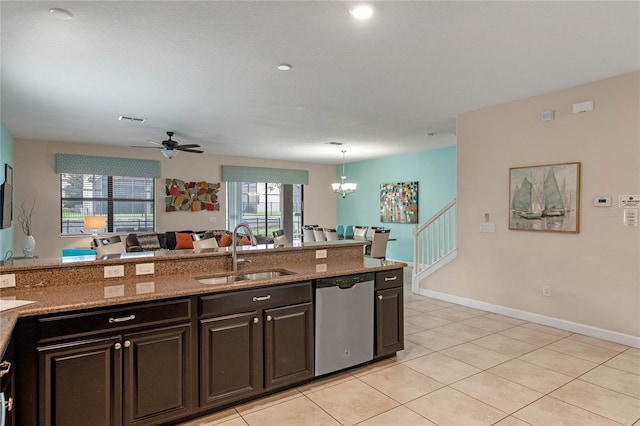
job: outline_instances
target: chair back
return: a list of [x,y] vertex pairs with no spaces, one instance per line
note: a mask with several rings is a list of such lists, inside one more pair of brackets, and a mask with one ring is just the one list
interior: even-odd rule
[[324,241],[326,240],[323,229],[318,227],[313,229],[313,233],[314,235],[315,241]]
[[273,239],[274,243],[274,247],[282,247],[288,244],[288,240],[286,236],[287,235],[277,235],[276,237],[275,235]]
[[100,258],[107,255],[116,254],[121,254],[127,252],[124,244],[121,240],[110,244],[102,245],[96,247],[96,258]]
[[343,225],[339,224],[336,227],[336,232],[338,233],[339,237],[344,237],[345,229]]
[[344,231],[344,238],[347,239],[353,239],[354,237],[354,229],[353,225],[346,225]]
[[216,248],[218,248],[218,244],[216,238],[212,237],[211,238],[194,240],[193,243],[194,249],[197,250]]
[[311,242],[315,241],[314,232],[313,233],[313,228],[309,226],[304,226],[303,229],[303,242]]
[[372,238],[370,252],[368,255],[368,257],[380,259],[386,259],[386,250],[389,237],[390,230],[377,229],[372,235]]
[[361,240],[365,240],[367,239],[367,235],[368,227],[364,226],[355,226],[354,229],[354,239]]
[[280,229],[276,230],[272,232],[273,236],[274,237],[275,237],[279,236],[284,235],[284,231],[283,229]]
[[327,241],[331,241],[340,240],[339,235],[336,229],[326,228],[324,230],[324,234]]

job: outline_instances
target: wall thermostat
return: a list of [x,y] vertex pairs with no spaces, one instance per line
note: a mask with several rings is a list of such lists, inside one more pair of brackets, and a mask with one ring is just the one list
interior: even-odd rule
[[611,205],[611,197],[609,196],[598,196],[594,197],[594,205],[597,207],[610,207]]

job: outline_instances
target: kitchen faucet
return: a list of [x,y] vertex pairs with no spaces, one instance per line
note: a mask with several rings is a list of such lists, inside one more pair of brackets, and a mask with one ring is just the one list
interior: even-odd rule
[[[239,228],[244,227],[248,232],[250,241],[252,246],[256,246],[257,245],[252,229],[248,224],[243,222],[244,223],[240,223],[234,228],[232,236],[232,250],[233,268],[233,272],[237,272],[237,266],[238,262],[237,253],[237,232]],[[240,259],[241,262],[245,262],[245,259]]]

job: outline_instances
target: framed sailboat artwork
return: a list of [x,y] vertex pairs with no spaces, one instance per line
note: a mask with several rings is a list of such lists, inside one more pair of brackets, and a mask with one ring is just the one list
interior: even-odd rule
[[516,230],[554,232],[579,233],[580,225],[580,184],[581,166],[580,162],[510,168],[509,189],[509,230]]

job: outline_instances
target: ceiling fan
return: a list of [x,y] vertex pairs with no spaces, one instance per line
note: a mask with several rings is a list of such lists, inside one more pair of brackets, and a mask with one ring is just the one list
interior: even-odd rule
[[195,149],[201,146],[197,144],[180,144],[176,141],[172,139],[174,132],[172,131],[167,131],[168,139],[163,141],[160,143],[151,140],[147,141],[159,146],[153,148],[162,149],[162,153],[166,158],[171,159],[177,155],[177,151],[181,151],[195,153],[203,153],[203,150]]

